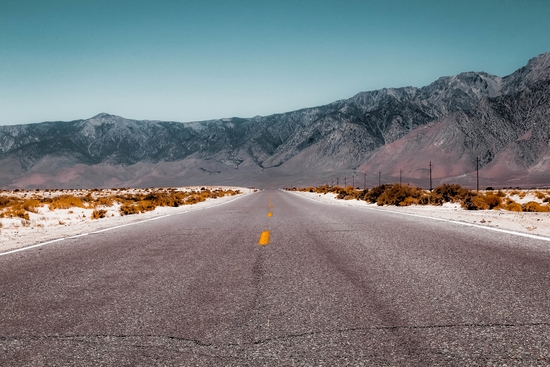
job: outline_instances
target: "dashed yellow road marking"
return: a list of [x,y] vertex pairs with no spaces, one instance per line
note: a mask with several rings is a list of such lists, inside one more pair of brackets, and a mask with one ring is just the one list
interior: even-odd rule
[[273,213],[272,212],[268,212],[267,216],[270,217],[272,217]]
[[261,245],[265,245],[269,244],[270,236],[270,231],[266,230],[268,231],[263,231],[260,236],[258,244]]

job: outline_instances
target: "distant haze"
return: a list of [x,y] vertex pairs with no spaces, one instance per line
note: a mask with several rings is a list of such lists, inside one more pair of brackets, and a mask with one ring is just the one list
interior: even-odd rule
[[226,1],[52,0],[26,0],[22,1],[2,1],[0,11],[0,125],[79,119],[93,116],[102,111],[131,118],[173,121],[194,121],[236,116],[249,117],[289,111],[304,107],[321,105],[365,91],[387,87],[424,86],[443,75],[453,75],[467,71],[484,71],[504,77],[525,64],[525,60],[550,50],[550,6],[548,1],[538,0],[516,1],[477,0],[451,1],[401,1],[389,0],[367,1],[341,0]]

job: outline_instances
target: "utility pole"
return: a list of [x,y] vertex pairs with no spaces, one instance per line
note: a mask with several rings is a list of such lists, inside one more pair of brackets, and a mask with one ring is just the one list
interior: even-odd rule
[[340,185],[339,184],[339,179],[337,176],[336,182],[336,186]]
[[352,176],[352,186],[355,190],[354,177],[354,176]]
[[364,191],[366,188],[366,172],[364,175]]
[[399,178],[399,182],[401,186],[402,184],[402,170],[400,169],[399,175],[400,173]]
[[478,193],[479,191],[479,158],[477,155],[476,160],[476,189]]
[[347,187],[347,177],[344,177],[344,187]]
[[381,186],[381,171],[379,171],[379,180],[378,181],[379,185],[377,186]]
[[430,186],[429,190],[432,191],[432,168],[433,166],[430,160],[429,165],[429,172]]

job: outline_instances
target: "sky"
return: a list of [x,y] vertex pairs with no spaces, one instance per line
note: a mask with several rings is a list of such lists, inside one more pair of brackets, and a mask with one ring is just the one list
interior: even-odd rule
[[550,0],[333,0],[234,0],[0,0],[0,125],[83,119],[104,112],[138,120],[196,121],[221,118],[262,116],[316,106],[351,97],[357,93],[386,87],[425,86],[441,77],[467,71],[482,71],[501,76],[508,75],[527,63],[529,59],[550,50]]

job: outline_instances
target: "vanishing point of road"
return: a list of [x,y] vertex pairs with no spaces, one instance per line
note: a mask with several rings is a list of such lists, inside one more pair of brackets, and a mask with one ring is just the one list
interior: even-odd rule
[[219,206],[57,242],[0,257],[0,366],[416,366],[550,366],[550,242],[429,219],[363,208],[324,204],[291,193],[272,190],[251,194]]

